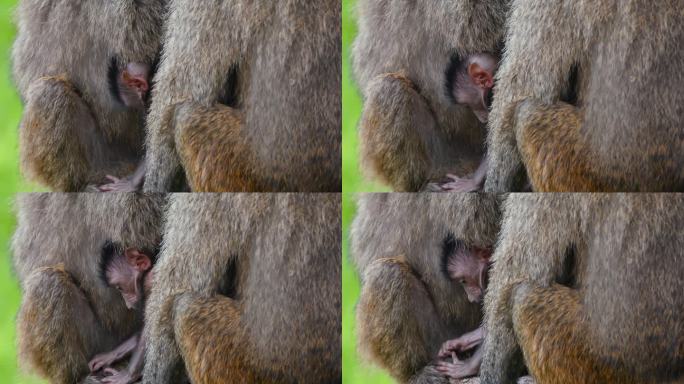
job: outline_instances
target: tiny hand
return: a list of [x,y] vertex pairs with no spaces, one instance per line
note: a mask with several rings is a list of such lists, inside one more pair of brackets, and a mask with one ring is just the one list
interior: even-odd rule
[[439,361],[436,365],[436,369],[447,377],[453,379],[461,379],[473,376],[478,373],[478,369],[473,367],[470,361],[462,361],[457,358],[455,353],[452,353],[452,362],[446,361]]
[[458,353],[465,352],[467,344],[462,338],[458,338],[450,340],[443,343],[438,354],[439,357],[444,358],[452,356],[454,352]]
[[446,177],[450,180],[441,184],[440,186],[443,191],[448,192],[464,193],[469,192],[476,192],[481,190],[481,187],[477,181],[472,178],[462,178],[452,174],[448,174]]
[[104,371],[107,376],[101,379],[102,384],[132,384],[137,382],[141,380],[141,375],[132,375],[127,371],[118,371],[112,368],[108,368],[104,370]]
[[105,176],[111,183],[103,184],[97,188],[102,192],[115,192],[126,193],[135,192],[138,190],[138,186],[133,183],[132,181],[127,178],[122,179],[109,175]]
[[91,372],[96,372],[103,368],[107,367],[117,361],[116,357],[109,353],[103,353],[95,356],[89,363],[89,368]]

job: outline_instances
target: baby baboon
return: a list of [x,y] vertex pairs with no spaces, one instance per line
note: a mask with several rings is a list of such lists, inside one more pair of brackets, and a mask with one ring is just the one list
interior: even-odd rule
[[480,305],[469,302],[462,287],[450,280],[442,260],[449,257],[449,240],[457,239],[474,248],[487,249],[493,247],[499,227],[499,198],[492,195],[463,194],[453,195],[423,195],[379,194],[361,196],[358,206],[359,212],[352,225],[352,254],[362,280],[361,294],[357,308],[357,337],[361,351],[366,357],[387,370],[400,382],[421,383],[449,383],[448,379],[436,369],[438,352],[443,342],[475,329],[480,325],[481,317]]
[[113,1],[100,2],[87,0],[21,0],[18,9],[18,34],[13,50],[14,79],[25,106],[19,132],[20,140],[21,168],[28,177],[56,191],[80,191],[91,185],[107,184],[107,174],[122,177],[133,171],[143,158],[144,131],[143,126],[145,107],[153,64],[159,50],[165,0]]
[[182,166],[192,191],[239,191],[341,191],[341,25],[339,0],[226,1],[222,2],[171,0],[168,25],[148,123],[146,191],[170,191]]
[[[447,83],[449,95],[455,103],[469,107],[482,123],[487,123],[493,98],[494,86],[494,80],[499,61],[499,55],[490,53],[475,53],[462,58],[457,55],[453,56],[447,76]],[[473,192],[482,189],[488,168],[487,157],[483,157],[474,173],[468,177],[461,177],[451,174],[447,174],[448,181],[442,183],[439,189],[452,192]]]
[[679,383],[684,377],[684,281],[684,231],[684,196],[661,194],[530,194],[511,196],[505,204],[505,212],[485,300],[486,335],[480,377],[483,384],[512,384],[521,370],[523,358],[531,375],[540,383]]
[[143,384],[166,383],[179,364],[183,361],[192,383],[332,383],[341,381],[341,207],[339,194],[187,194],[173,196],[167,214],[163,245],[155,269],[154,288],[147,304],[144,335],[147,345]]
[[363,113],[359,127],[361,139],[361,155],[364,169],[398,191],[416,191],[427,188],[442,190],[438,184],[427,184],[431,181],[442,180],[446,174],[466,175],[472,173],[482,161],[484,155],[485,127],[467,107],[455,104],[450,95],[451,84],[448,75],[452,56],[467,56],[474,53],[495,52],[503,38],[509,0],[461,1],[390,1],[360,0],[358,4],[359,20],[359,34],[354,44],[353,55],[355,76],[365,100]]
[[680,0],[660,1],[657,6],[649,0],[633,0],[626,3],[618,0],[580,1],[515,0],[510,17],[505,52],[500,68],[490,120],[488,147],[489,172],[486,177],[486,191],[505,192],[521,188],[517,181],[524,167],[535,191],[663,191],[684,190],[684,101],[682,67],[684,51],[679,48],[684,37],[684,16]]
[[[462,241],[449,238],[445,244],[444,267],[450,279],[461,284],[465,291],[469,301],[478,304],[482,302],[487,284],[492,250],[488,248],[482,248],[470,246]],[[447,359],[451,357],[453,361],[441,361],[438,365],[439,371],[454,379],[460,379],[478,374],[481,365],[482,353],[481,343],[485,336],[484,327],[480,327],[473,331],[445,342],[440,349],[439,356]],[[465,360],[459,358],[457,353],[462,353],[473,350],[473,355]]]
[[93,195],[83,194],[52,194],[21,195],[18,202],[18,225],[12,244],[14,266],[23,291],[22,303],[17,319],[17,335],[20,360],[54,383],[71,384],[82,381],[89,371],[88,361],[97,354],[110,350],[132,335],[142,324],[138,312],[128,310],[120,293],[103,282],[100,277],[100,256],[103,245],[111,241],[133,249],[153,249],[158,246],[161,236],[161,218],[164,201],[164,196],[140,196],[132,194]]
[[[108,286],[116,288],[120,293],[129,309],[136,310],[141,318],[143,317],[146,298],[150,295],[153,276],[153,264],[156,258],[156,252],[132,248],[124,249],[119,245],[109,242],[103,247],[100,265],[100,275],[102,279]],[[114,350],[97,355],[89,362],[89,369],[94,373],[103,370],[105,375],[102,379],[102,384],[131,384],[141,379],[144,364],[145,340],[141,336],[141,332],[137,332]],[[112,367],[113,364],[129,356],[132,356],[126,370],[119,370]]]

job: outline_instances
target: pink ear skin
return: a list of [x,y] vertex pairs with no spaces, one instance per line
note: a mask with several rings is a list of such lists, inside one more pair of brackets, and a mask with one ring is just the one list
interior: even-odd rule
[[139,272],[143,272],[149,270],[152,265],[150,257],[146,254],[141,252],[137,249],[133,248],[128,248],[125,252],[126,261]]
[[468,67],[468,73],[472,80],[474,84],[483,89],[486,90],[493,88],[494,83],[493,72],[486,69],[477,62],[472,62]]
[[121,97],[124,102],[128,107],[135,108],[144,108],[146,97],[149,90],[149,81],[148,83],[150,69],[149,65],[138,63],[129,63],[124,70],[122,70],[119,77]]

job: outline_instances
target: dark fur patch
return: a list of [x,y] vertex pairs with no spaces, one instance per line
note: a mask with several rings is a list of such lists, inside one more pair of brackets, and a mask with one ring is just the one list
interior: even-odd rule
[[577,106],[578,100],[578,91],[579,83],[578,85],[579,77],[579,67],[576,63],[572,68],[568,80],[568,85],[563,94],[560,100],[569,104]]
[[561,274],[557,280],[558,284],[571,288],[575,288],[577,283],[576,278],[577,271],[576,248],[575,244],[571,244],[566,250],[565,256],[563,262],[563,266]]
[[221,282],[219,289],[219,294],[234,299],[238,299],[237,295],[237,268],[236,264],[237,256],[230,257],[230,262],[227,267],[226,272]]
[[458,73],[462,68],[464,64],[463,60],[458,53],[454,52],[451,56],[447,69],[445,73],[445,89],[447,98],[455,104],[457,104],[456,100],[453,94],[455,79]]
[[238,84],[238,67],[232,66],[230,70],[226,77],[226,81],[223,86],[221,93],[219,96],[218,103],[231,107],[236,107],[238,103],[238,92],[237,88]]
[[457,239],[455,238],[453,233],[450,232],[443,241],[442,246],[441,265],[441,269],[444,275],[448,279],[452,279],[449,277],[448,268],[449,262],[451,257],[457,252],[465,249],[465,244],[463,240]]
[[489,88],[491,89],[488,89],[486,94],[485,97],[485,105],[488,110],[491,110],[491,108],[493,101],[493,97],[494,93],[493,92],[493,88]]
[[119,69],[119,60],[115,57],[110,58],[110,62],[107,75],[108,79],[108,84],[110,92],[113,98],[120,104],[125,105],[124,101],[121,97],[121,92],[118,81]]
[[106,272],[109,266],[115,257],[123,253],[123,249],[120,245],[109,240],[106,241],[101,250],[100,262],[99,263],[99,274],[100,278],[105,284],[105,285],[109,286],[106,276]]

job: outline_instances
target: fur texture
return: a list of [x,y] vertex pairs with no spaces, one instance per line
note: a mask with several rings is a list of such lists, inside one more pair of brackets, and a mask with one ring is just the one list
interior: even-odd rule
[[162,58],[155,86],[148,123],[146,191],[170,191],[182,166],[193,191],[285,191],[294,192],[341,191],[341,47],[340,2],[336,0],[229,1],[219,2],[172,0]]
[[496,50],[503,38],[509,0],[469,0],[393,1],[359,0],[357,9],[359,30],[352,52],[355,77],[365,100],[360,126],[362,167],[371,176],[379,179],[398,191],[417,191],[425,188],[427,183],[444,177],[448,173],[465,175],[475,170],[483,155],[485,138],[485,128],[468,108],[454,104],[444,86],[452,55]]
[[357,310],[357,338],[360,350],[366,358],[387,370],[400,382],[421,383],[445,383],[449,382],[435,368],[432,362],[443,342],[479,327],[481,319],[480,305],[469,303],[462,287],[452,282],[444,273],[442,266],[442,256],[445,239],[451,237],[464,240],[476,246],[491,247],[495,242],[499,224],[499,201],[498,197],[474,194],[441,195],[378,194],[361,196],[358,203],[358,214],[353,223],[351,236],[353,260],[362,278],[362,288]]
[[21,195],[18,201],[18,226],[12,242],[14,267],[23,291],[22,301],[17,320],[17,334],[20,362],[56,384],[72,384],[84,379],[88,371],[88,361],[97,353],[111,350],[141,326],[141,319],[136,317],[136,311],[128,311],[118,291],[109,287],[99,278],[101,248],[109,241],[119,243],[124,246],[154,249],[161,240],[162,211],[165,200],[164,196],[141,196],[130,194],[97,195],[81,194],[51,194]]
[[485,186],[485,191],[504,192],[518,189],[517,176],[526,169],[535,191],[684,191],[684,94],[680,91],[684,85],[684,73],[678,64],[684,60],[684,51],[679,49],[684,35],[684,15],[678,0],[661,1],[656,8],[651,1],[637,0],[578,1],[514,0],[508,25],[505,53],[499,70],[488,136],[489,168]]
[[226,194],[220,195],[190,194],[172,196],[164,231],[165,238],[155,270],[155,284],[147,303],[145,336],[148,341],[143,380],[145,384],[165,383],[183,361],[192,383],[313,383],[341,381],[341,203],[339,194]]
[[165,0],[121,0],[103,1],[81,0],[21,0],[17,12],[18,34],[12,51],[14,79],[25,106],[20,126],[20,150],[22,171],[29,178],[57,191],[82,191],[91,183],[102,183],[107,174],[126,177],[142,159],[144,141],[143,112],[124,107],[111,92],[108,73],[113,56],[123,63],[134,62],[153,64],[160,47],[163,18],[165,14]]
[[515,382],[525,361],[530,372],[540,383],[562,383],[566,384],[596,382],[633,383],[671,383],[684,381],[684,317],[681,312],[684,302],[682,275],[684,271],[682,260],[684,245],[684,196],[664,194],[530,194],[512,196],[505,202],[501,234],[493,257],[494,262],[485,299],[485,325],[487,329],[481,373],[482,384],[503,384]]

